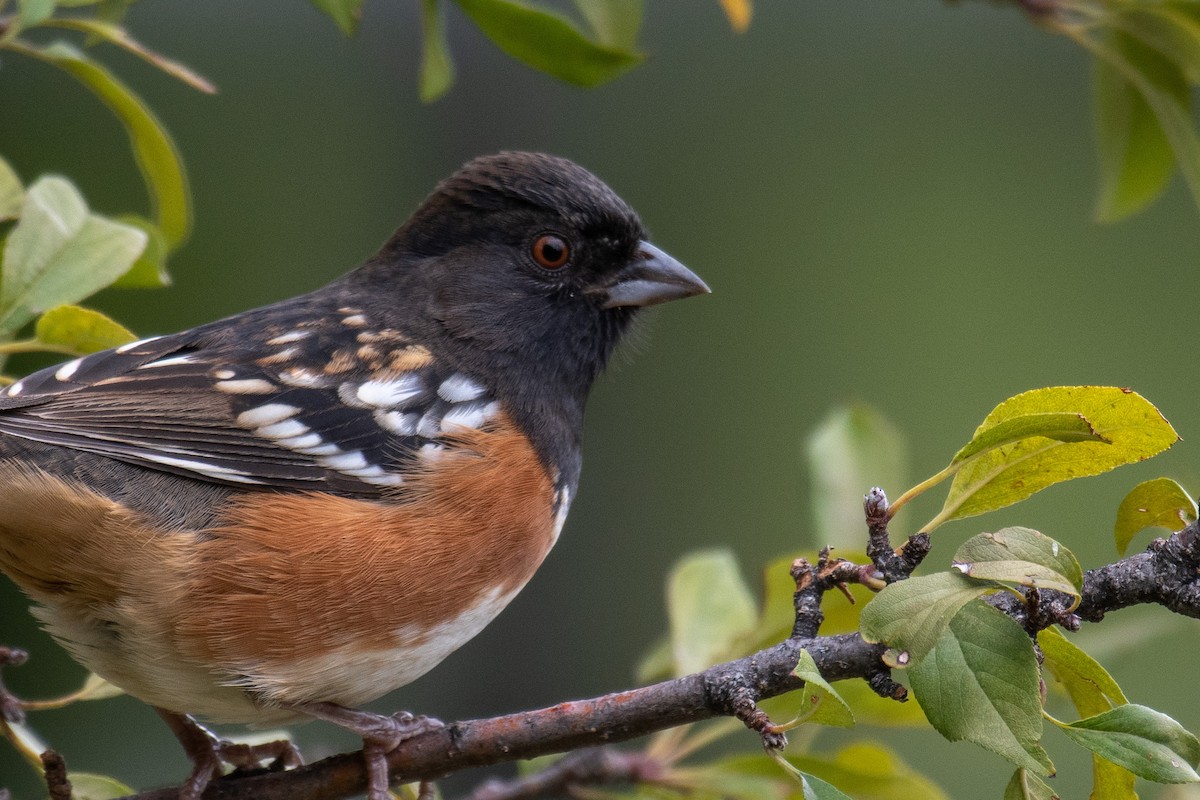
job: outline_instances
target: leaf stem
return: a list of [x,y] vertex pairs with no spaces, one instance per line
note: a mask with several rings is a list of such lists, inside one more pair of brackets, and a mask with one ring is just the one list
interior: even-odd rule
[[75,356],[81,355],[76,349],[63,345],[56,345],[42,342],[36,339],[28,339],[14,342],[0,343],[0,354],[18,354],[40,352],[47,352]]

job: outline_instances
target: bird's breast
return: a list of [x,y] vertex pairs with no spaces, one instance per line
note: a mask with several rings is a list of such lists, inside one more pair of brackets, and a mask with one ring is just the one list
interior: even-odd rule
[[233,502],[223,524],[204,533],[187,578],[186,598],[175,623],[180,649],[189,659],[212,666],[223,679],[268,703],[318,701],[357,705],[417,678],[475,635],[501,611],[531,576],[555,541],[570,496],[555,485],[525,436],[502,415],[484,430],[464,430],[458,442],[406,479],[394,502],[376,502],[318,493],[249,494]]

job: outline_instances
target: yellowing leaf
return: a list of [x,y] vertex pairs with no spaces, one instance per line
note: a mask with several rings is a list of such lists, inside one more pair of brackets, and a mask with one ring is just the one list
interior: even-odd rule
[[69,777],[72,787],[71,800],[112,800],[134,794],[134,789],[109,776],[88,773],[70,772]]
[[[1062,686],[1081,717],[1093,716],[1128,702],[1120,687],[1102,665],[1068,639],[1056,628],[1048,628],[1038,633],[1038,643],[1043,652],[1045,671],[1055,679],[1051,686]],[[1134,790],[1135,776],[1127,770],[1097,755],[1093,755],[1093,789],[1089,800],[1135,800],[1137,796]]]
[[744,33],[748,28],[752,19],[752,0],[719,0],[733,30],[738,33]]
[[832,757],[817,755],[791,756],[792,763],[805,772],[829,781],[855,797],[864,800],[945,800],[947,795],[928,778],[917,772],[901,760],[900,756],[882,743],[860,740],[835,752]]
[[1013,418],[1032,414],[1069,412],[1082,415],[1103,440],[1069,441],[1039,437],[1024,439],[992,449],[967,462],[955,475],[942,511],[923,529],[929,531],[950,520],[960,519],[1004,507],[1024,499],[1046,487],[1068,479],[1099,474],[1128,463],[1144,460],[1165,450],[1177,441],[1179,436],[1153,405],[1131,390],[1114,387],[1077,386],[1035,389],[1004,401],[986,417],[973,439]]
[[1185,489],[1175,481],[1165,477],[1161,477],[1138,484],[1122,501],[1118,510],[1114,533],[1117,550],[1123,556],[1136,533],[1149,527],[1162,527],[1174,533],[1197,519],[1197,505]]
[[24,188],[18,176],[8,163],[0,157],[0,222],[16,218],[19,214],[24,201]]
[[671,648],[676,674],[683,675],[701,670],[731,656],[736,643],[754,629],[757,613],[754,601],[740,574],[735,558],[728,550],[714,550],[691,554],[675,567],[668,579],[667,593]]
[[35,327],[35,337],[40,343],[69,350],[78,355],[84,355],[104,350],[134,341],[137,337],[126,328],[100,312],[73,305],[61,305],[49,310],[39,318]]

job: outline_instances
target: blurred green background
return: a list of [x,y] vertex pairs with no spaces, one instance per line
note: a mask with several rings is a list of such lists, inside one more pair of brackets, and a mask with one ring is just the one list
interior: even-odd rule
[[[1053,489],[1014,509],[939,530],[931,563],[943,565],[967,535],[1019,522],[1061,539],[1090,567],[1114,559],[1111,529],[1117,503],[1135,483],[1164,473],[1200,490],[1200,418],[1189,307],[1200,283],[1200,216],[1179,181],[1151,210],[1114,227],[1091,221],[1095,176],[1086,57],[1067,41],[1048,36],[1013,9],[934,2],[762,2],[748,34],[732,34],[716,2],[647,1],[644,67],[595,92],[571,89],[506,59],[450,6],[449,32],[460,80],[447,98],[429,107],[417,102],[418,4],[368,1],[359,37],[348,41],[306,2],[153,2],[136,5],[128,25],[144,42],[212,78],[221,94],[204,97],[111,50],[102,57],[162,115],[189,165],[196,205],[196,233],[173,262],[174,287],[155,293],[106,292],[93,303],[144,334],[175,330],[316,287],[370,255],[438,180],[473,155],[504,149],[539,149],[570,156],[599,174],[643,214],[658,244],[704,276],[715,293],[660,310],[596,388],[589,413],[583,484],[561,542],[528,588],[490,628],[425,678],[378,703],[452,719],[502,713],[629,687],[634,663],[665,628],[661,585],[670,565],[692,548],[734,547],[752,581],[767,558],[814,544],[804,439],[833,406],[868,401],[908,435],[913,482],[940,469],[997,401],[1034,386],[1094,383],[1132,386],[1155,402],[1186,440],[1155,461]],[[104,214],[144,209],[145,202],[118,122],[68,76],[13,56],[0,65],[0,150],[27,182],[48,171],[68,174]],[[179,781],[188,769],[180,750],[148,708],[123,698],[34,716],[32,723],[79,770],[107,772],[140,787]],[[1133,701],[1161,708],[1200,731],[1200,702],[1191,691],[1200,644],[1195,624],[1144,610],[1118,613],[1088,635],[1114,655],[1106,662]],[[956,798],[999,797],[1010,770],[998,757],[923,732],[883,735]],[[30,649],[32,662],[5,675],[16,692],[39,697],[74,687],[83,674],[32,622],[17,591],[0,584],[0,642]],[[1087,795],[1088,761],[1055,732],[1046,732],[1064,798]],[[350,736],[316,723],[296,731],[309,759],[356,746]],[[0,742],[0,782],[21,799],[39,797],[38,783]],[[914,526],[933,514],[932,500],[914,509]]]

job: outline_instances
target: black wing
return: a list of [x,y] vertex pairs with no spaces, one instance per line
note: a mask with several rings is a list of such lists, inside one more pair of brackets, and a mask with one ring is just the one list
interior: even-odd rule
[[478,429],[496,414],[497,404],[483,385],[439,362],[428,350],[396,330],[376,325],[362,310],[344,307],[317,316],[307,305],[290,314],[285,305],[252,312],[178,334],[140,341],[37,372],[0,392],[0,433],[111,457],[137,465],[218,483],[285,488],[309,488],[376,497],[403,483],[404,468],[417,459],[436,456],[447,443],[444,432],[458,426]]

